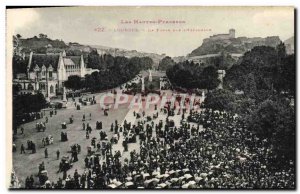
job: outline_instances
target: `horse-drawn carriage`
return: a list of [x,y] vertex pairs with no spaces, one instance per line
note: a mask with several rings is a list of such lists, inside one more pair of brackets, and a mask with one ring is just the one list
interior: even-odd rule
[[102,122],[98,122],[97,120],[96,124],[96,128],[97,130],[101,130],[102,128]]
[[101,131],[100,134],[100,140],[108,140],[107,137],[107,136],[106,132]]
[[62,129],[66,129],[67,127],[67,126],[66,122],[62,122],[64,123],[61,123]]
[[73,165],[69,156],[63,156],[61,160],[60,165],[59,164],[60,171],[66,171],[70,169],[70,167],[71,169]]
[[131,132],[130,132],[127,137],[128,139],[128,143],[136,143],[136,134],[135,134]]
[[43,133],[46,129],[46,127],[44,123],[42,122],[38,123],[36,123],[36,129],[38,132],[43,131]]
[[74,121],[73,117],[70,117],[69,119],[71,125]]
[[118,135],[116,134],[114,134],[112,138],[112,143],[117,144],[118,142]]
[[61,141],[63,142],[68,141],[67,132],[61,132]]
[[175,124],[174,120],[170,119],[172,120],[169,120],[167,124],[169,128],[170,127],[174,127],[175,125]]
[[47,170],[44,170],[40,172],[38,178],[39,176],[39,179],[40,185],[44,185],[45,183],[48,179],[48,174]]
[[46,145],[50,145],[53,144],[54,140],[52,135],[48,135],[45,139],[45,143]]

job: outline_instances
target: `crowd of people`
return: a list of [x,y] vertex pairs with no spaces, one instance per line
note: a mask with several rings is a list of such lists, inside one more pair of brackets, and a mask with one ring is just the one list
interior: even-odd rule
[[[91,146],[98,149],[87,153],[86,158],[77,158],[78,146],[74,145],[72,149],[72,163],[78,160],[84,160],[84,172],[80,174],[76,168],[74,175],[68,174],[68,170],[71,166],[64,167],[66,159],[60,166],[59,171],[63,171],[63,177],[53,182],[43,180],[40,185],[42,188],[91,189],[128,188],[190,188],[213,189],[266,189],[295,188],[295,166],[294,161],[284,161],[276,157],[272,149],[272,144],[266,139],[262,139],[248,130],[243,122],[235,115],[223,112],[215,112],[207,110],[200,110],[181,111],[181,126],[175,126],[171,119],[174,111],[170,109],[166,111],[161,109],[161,114],[165,114],[166,119],[156,124],[152,121],[160,117],[153,117],[149,120],[143,112],[135,125],[126,121],[121,125],[116,121],[111,126],[111,131],[117,136],[115,142],[112,138],[105,143],[101,144],[101,140],[107,140],[104,131],[97,120],[96,128],[100,130],[100,139],[91,138]],[[123,150],[113,151],[113,147],[123,135]],[[128,150],[128,143],[139,143],[139,150]],[[124,152],[130,152],[130,157],[123,159]],[[129,141],[133,137],[139,137],[139,141]],[[83,128],[89,133],[88,128]]]
[[[22,144],[20,150],[21,150],[20,152],[21,154],[25,154],[26,153],[25,150],[30,150],[32,154],[36,153],[36,145],[33,141],[29,140],[27,140],[27,148],[25,148],[24,144]],[[14,151],[17,151],[16,147]]]

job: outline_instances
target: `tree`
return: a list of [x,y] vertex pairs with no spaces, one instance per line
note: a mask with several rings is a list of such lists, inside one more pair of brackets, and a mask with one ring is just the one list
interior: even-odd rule
[[46,54],[47,50],[47,48],[45,47],[40,47],[35,49],[36,53],[42,54]]
[[101,67],[101,60],[99,55],[96,49],[94,49],[88,54],[87,61],[87,66],[90,68],[97,69],[101,70],[99,69],[103,69],[103,67]]
[[206,109],[207,108],[214,110],[224,111],[231,111],[235,109],[234,105],[233,107],[233,102],[236,100],[236,96],[229,90],[219,89],[221,90],[215,90],[208,93],[204,101],[204,105]]
[[46,107],[46,101],[44,96],[42,93],[38,93],[36,94],[26,94],[18,95],[14,96],[13,103],[13,123],[14,127],[18,126],[22,121],[23,117],[25,113],[39,112],[42,109]]
[[207,88],[205,89],[210,90],[214,89],[219,85],[220,81],[218,78],[218,74],[217,69],[213,66],[209,66],[204,68],[202,74],[201,72],[200,84],[202,87],[200,88]]
[[12,61],[13,59],[13,74],[14,78],[18,73],[27,73],[27,68],[28,62],[25,58],[25,61],[21,56],[15,55],[14,54]]
[[173,66],[175,63],[171,57],[168,56],[164,57],[159,63],[159,67],[158,65],[159,70],[165,71],[169,68]]
[[41,39],[47,38],[47,35],[42,33],[40,33],[39,36],[40,40]]
[[185,61],[185,62],[176,63],[176,64],[167,69],[166,73],[170,81],[173,85],[183,87],[187,89],[195,89],[197,88],[202,89],[206,89],[210,90],[215,89],[218,85],[220,81],[218,79],[218,74],[216,68],[213,66],[208,66],[205,68],[202,67],[197,64],[192,63],[194,62]]
[[154,89],[154,85],[151,83],[149,86],[149,90],[152,91]]
[[284,43],[282,42],[279,43],[281,44],[278,44],[276,48],[278,57],[278,62],[280,63],[286,56],[286,48]]
[[275,98],[266,100],[259,104],[245,120],[247,123],[248,129],[252,131],[262,138],[267,138],[273,146],[277,154],[285,157],[292,158],[296,155],[294,154],[295,142],[295,112],[294,108],[289,105],[289,101],[283,98]]
[[284,83],[282,90],[289,92],[290,96],[294,97],[295,95],[296,89],[296,70],[295,59],[295,55],[293,54],[294,55],[290,55],[285,58],[282,68],[281,77],[282,78],[281,83]]
[[245,86],[245,90],[244,92],[251,98],[255,98],[256,92],[257,94],[257,89],[255,79],[255,77],[253,73],[248,73],[250,74],[246,75],[245,81],[246,79]]
[[253,94],[258,92],[261,90],[265,91],[270,89],[271,93],[277,92],[278,94],[282,92],[287,92],[293,96],[295,89],[295,63],[294,56],[287,56],[286,53],[284,43],[280,43],[276,49],[272,47],[262,46],[255,47],[250,51],[245,53],[241,59],[239,63],[233,66],[228,70],[224,79],[225,87],[234,91],[237,90],[243,90],[247,96],[253,98]]
[[295,75],[296,69],[295,62],[295,58],[294,53],[293,55],[289,55],[282,59],[281,58],[281,63],[278,68],[278,72],[276,77],[274,74],[273,80],[274,84],[274,88],[276,89],[278,93],[282,91],[286,93],[287,92],[289,96],[294,97],[295,95],[296,73]]
[[227,72],[226,70],[226,74],[223,80],[223,84],[224,88],[229,89],[233,91],[238,90],[244,90],[245,86],[245,83],[243,75],[247,75],[248,71],[244,66],[238,65],[233,65]]
[[143,70],[152,69],[153,62],[152,58],[148,57],[142,57],[141,60],[141,67]]
[[16,36],[19,40],[22,36],[20,34],[17,34]]
[[69,89],[76,90],[81,89],[82,87],[81,78],[79,76],[75,75],[70,75],[72,76],[69,76],[67,81],[64,82],[65,87]]

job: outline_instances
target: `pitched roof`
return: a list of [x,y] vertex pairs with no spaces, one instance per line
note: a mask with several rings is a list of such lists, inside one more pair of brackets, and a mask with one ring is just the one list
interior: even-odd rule
[[80,66],[80,61],[81,57],[79,56],[66,56],[68,57],[63,57],[64,64],[67,66],[68,65],[73,65]]
[[[57,71],[58,64],[60,55],[54,54],[34,54],[33,53],[29,71],[30,70],[31,72],[36,66],[37,65],[40,69],[44,64],[47,69],[50,65],[53,67],[53,71]],[[64,58],[63,56],[63,61],[66,66],[71,65],[81,66],[80,65],[81,56],[65,56]]]
[[52,66],[54,71],[58,70],[57,69],[59,59],[59,55],[55,55],[39,54],[33,54],[32,56],[32,60],[30,66],[30,72],[31,70],[32,72],[36,65],[41,68],[44,64],[47,69],[50,65]]

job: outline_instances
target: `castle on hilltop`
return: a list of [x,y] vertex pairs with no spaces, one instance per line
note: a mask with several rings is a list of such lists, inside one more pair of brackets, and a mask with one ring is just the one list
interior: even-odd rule
[[200,47],[199,47],[194,50],[187,56],[187,60],[192,61],[195,63],[205,63],[206,59],[220,56],[223,53],[230,55],[233,59],[237,60],[246,52],[257,46],[265,46],[276,47],[281,41],[279,36],[268,36],[264,38],[262,37],[246,37],[244,36],[240,37],[236,37],[235,33],[235,29],[230,29],[228,34],[216,34],[204,39]]
[[204,39],[203,42],[210,40],[222,40],[231,39],[235,38],[235,29],[230,29],[228,34],[217,34],[213,35],[208,38]]

